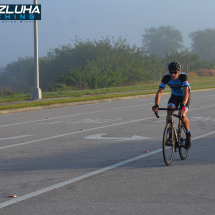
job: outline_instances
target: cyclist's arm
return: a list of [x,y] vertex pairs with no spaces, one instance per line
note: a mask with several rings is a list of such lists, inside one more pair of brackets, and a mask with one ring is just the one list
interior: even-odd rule
[[156,94],[155,99],[155,105],[159,105],[160,99],[162,94],[164,90],[163,88],[159,87],[159,88]]
[[189,97],[189,86],[187,86],[183,87],[183,89],[184,95],[182,103],[185,104],[187,104]]

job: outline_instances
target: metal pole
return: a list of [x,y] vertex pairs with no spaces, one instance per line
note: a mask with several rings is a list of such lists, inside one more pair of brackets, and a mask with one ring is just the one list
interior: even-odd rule
[[[39,87],[39,67],[38,50],[38,25],[37,20],[34,20],[34,77],[35,75],[34,80],[34,87],[35,87],[33,91],[32,99],[42,99],[42,95],[41,90]],[[37,0],[33,0],[33,4],[37,4]]]

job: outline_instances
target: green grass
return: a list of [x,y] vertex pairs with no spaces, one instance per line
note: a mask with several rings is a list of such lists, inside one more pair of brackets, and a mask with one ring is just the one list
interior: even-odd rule
[[[23,103],[10,104],[4,105],[0,105],[0,110],[16,109],[19,108],[34,107],[48,105],[63,103],[86,101],[99,99],[103,99],[121,97],[131,96],[138,95],[142,95],[156,93],[159,85],[159,82],[156,83],[139,85],[120,87],[105,88],[101,89],[89,90],[64,91],[52,92],[42,92],[43,99],[52,98],[51,100],[29,101],[31,102]],[[201,78],[196,78],[190,79],[190,82],[192,90],[199,89],[204,89],[215,88],[215,77],[209,77],[205,78],[199,77]],[[19,95],[0,97],[0,103],[4,103],[24,101],[28,101],[32,98],[32,94],[23,94]],[[170,92],[169,87],[163,92]],[[212,85],[210,86],[202,86],[204,85]],[[144,90],[151,90],[149,91],[142,91]],[[53,99],[55,98],[60,98],[62,99]],[[69,98],[63,98],[64,97],[71,97]],[[141,91],[139,92],[133,92],[135,91]]]
[[211,77],[205,77],[191,78],[190,81],[190,85],[193,86],[199,85],[197,86],[206,85],[215,85],[215,77],[209,76]]

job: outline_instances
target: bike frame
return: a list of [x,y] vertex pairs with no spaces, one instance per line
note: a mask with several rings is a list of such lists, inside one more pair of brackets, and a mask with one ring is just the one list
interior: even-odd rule
[[[174,111],[179,110],[181,109],[164,108],[158,108],[158,110],[165,110],[170,111],[170,116],[169,123],[171,124],[172,130],[172,134],[174,131],[175,136],[176,140],[175,138],[177,145],[178,143],[178,147],[180,145],[181,129],[181,125],[182,123],[179,117],[177,116],[179,115],[174,114]],[[178,128],[177,130],[174,124],[173,116],[177,117],[179,120]],[[158,119],[159,117],[157,113],[156,112],[155,114],[157,117]]]

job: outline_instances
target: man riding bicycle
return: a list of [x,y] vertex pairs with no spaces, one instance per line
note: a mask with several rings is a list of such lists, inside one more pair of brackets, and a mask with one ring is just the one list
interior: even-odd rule
[[[178,114],[179,117],[182,122],[183,125],[186,130],[186,138],[185,149],[189,149],[191,146],[191,134],[189,128],[189,121],[186,115],[189,108],[190,102],[190,88],[186,73],[181,72],[181,65],[177,62],[171,62],[168,66],[169,73],[164,76],[162,80],[156,95],[155,100],[155,106],[153,106],[153,110],[154,112],[158,112],[159,104],[161,96],[165,88],[166,84],[171,88],[171,92],[172,92],[171,96],[168,102],[167,108],[171,108],[175,109],[179,107],[180,105],[180,110]],[[168,123],[170,118],[170,111],[167,111],[166,123]],[[168,142],[171,142],[171,133],[170,133]]]

